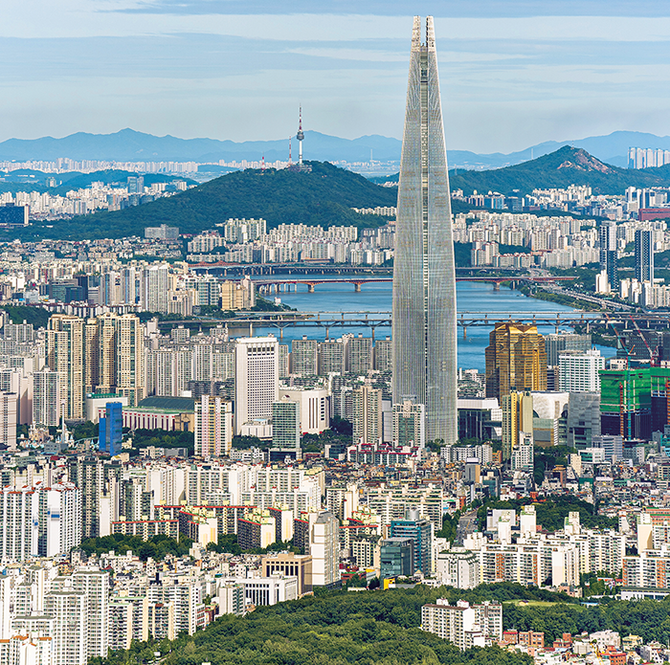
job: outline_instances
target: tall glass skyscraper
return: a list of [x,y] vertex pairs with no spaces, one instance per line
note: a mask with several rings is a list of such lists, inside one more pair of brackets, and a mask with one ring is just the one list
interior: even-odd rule
[[455,443],[458,435],[457,418],[457,363],[456,296],[450,196],[433,23],[432,16],[426,19],[425,44],[421,40],[421,18],[414,17],[406,110],[398,195],[393,290],[393,397],[395,404],[409,398],[425,405],[426,440],[442,439],[447,444]]

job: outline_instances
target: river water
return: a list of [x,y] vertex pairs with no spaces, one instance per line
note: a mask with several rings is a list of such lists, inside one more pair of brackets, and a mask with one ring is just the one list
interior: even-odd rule
[[[314,293],[307,293],[307,286],[299,286],[299,291],[278,294],[282,302],[303,312],[369,312],[390,311],[392,307],[392,282],[362,284],[361,292],[355,293],[353,283],[316,284]],[[492,284],[481,282],[457,282],[458,312],[490,312],[513,314],[527,312],[560,312],[573,311],[569,307],[528,297],[517,291],[502,286],[497,291]],[[458,364],[460,368],[484,371],[485,363],[484,350],[487,345],[492,327],[472,326],[467,329],[467,338],[463,339],[463,329],[458,327]],[[325,328],[316,327],[285,327],[283,341],[289,341],[305,335],[309,338],[321,340],[325,338]],[[370,327],[330,328],[330,339],[338,337],[345,332],[370,336]],[[390,327],[375,329],[375,338],[380,339],[390,334]],[[267,328],[256,328],[255,335],[273,333],[278,336],[278,331]],[[544,334],[555,332],[554,326],[538,326],[538,331]],[[605,357],[614,356],[615,348],[599,347]],[[570,327],[563,330],[571,331]]]

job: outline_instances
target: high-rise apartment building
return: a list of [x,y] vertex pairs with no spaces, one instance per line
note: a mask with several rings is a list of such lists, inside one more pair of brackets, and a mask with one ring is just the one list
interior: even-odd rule
[[353,441],[372,444],[377,442],[383,436],[382,423],[382,389],[374,388],[368,383],[357,388],[353,392]]
[[485,351],[486,363],[486,397],[497,397],[499,401],[513,389],[546,391],[547,379],[547,361],[545,345],[543,336],[539,334],[535,325],[512,322],[497,322],[489,337],[490,342]]
[[236,339],[235,354],[235,433],[240,434],[245,423],[255,419],[272,419],[272,404],[277,401],[278,393],[278,344],[276,338],[272,336],[266,337],[242,338]]
[[391,339],[388,335],[385,339],[376,340],[374,347],[374,369],[380,372],[392,372],[392,361],[393,347]]
[[458,601],[455,606],[450,606],[448,600],[441,598],[434,604],[427,604],[422,607],[422,630],[433,633],[444,639],[449,640],[461,650],[465,650],[475,646],[484,646],[487,638],[498,640],[502,639],[502,605],[494,601],[472,606],[466,601]]
[[454,444],[458,437],[457,402],[457,363],[456,292],[450,198],[433,19],[429,16],[426,20],[425,42],[422,42],[422,26],[420,17],[414,18],[410,60],[406,111],[398,193],[393,290],[393,401],[398,404],[409,398],[426,405],[426,435],[428,440],[442,439],[447,444]]
[[367,376],[368,372],[372,369],[372,340],[359,334],[357,337],[349,336],[346,345],[346,371],[363,376]]
[[310,541],[310,554],[312,558],[312,585],[329,587],[336,586],[340,582],[339,559],[339,523],[336,517],[328,512],[323,512],[316,519],[311,528]]
[[394,404],[392,410],[393,436],[393,443],[397,446],[408,446],[421,448],[425,446],[425,407],[421,404],[416,404],[410,400],[406,400],[401,404]]
[[635,278],[641,282],[647,282],[653,284],[654,280],[654,251],[653,230],[647,230],[639,229],[635,231]]
[[333,373],[343,374],[345,370],[344,342],[340,339],[338,340],[327,340],[318,344],[318,374],[324,376]]
[[195,401],[195,421],[194,436],[195,454],[205,458],[229,456],[232,448],[233,428],[233,411],[231,402],[225,400],[220,397],[202,395],[200,399]]
[[305,336],[299,340],[294,340],[292,343],[290,358],[291,370],[291,374],[306,376],[316,375],[318,372],[318,341],[309,339]]
[[15,449],[17,440],[17,434],[18,396],[14,393],[0,392],[0,443],[11,450]]
[[520,432],[532,436],[533,432],[533,399],[529,391],[524,392],[513,390],[502,397],[502,456],[504,461],[511,460],[514,449],[519,445],[521,438]]
[[618,270],[617,231],[617,226],[615,221],[607,220],[601,223],[599,235],[600,253],[600,271],[606,276],[610,291],[617,292],[619,287]]
[[84,402],[85,388],[84,320],[78,317],[64,314],[53,314],[49,320],[47,334],[47,343],[46,360],[50,369],[59,373],[61,384],[60,391],[65,407],[65,418],[69,420],[85,420],[85,414]]
[[61,415],[61,380],[58,373],[47,368],[33,373],[33,391],[32,414],[32,421],[36,426],[53,427],[58,425]]

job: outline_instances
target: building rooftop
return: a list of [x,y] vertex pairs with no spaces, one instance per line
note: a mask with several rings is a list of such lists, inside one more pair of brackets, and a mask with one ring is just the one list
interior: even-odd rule
[[144,399],[139,402],[136,409],[159,410],[175,412],[194,412],[194,406],[195,400],[192,398],[186,397],[152,396]]

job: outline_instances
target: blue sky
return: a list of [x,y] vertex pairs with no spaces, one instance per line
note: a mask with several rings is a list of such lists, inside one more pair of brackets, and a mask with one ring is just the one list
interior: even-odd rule
[[545,140],[575,139],[622,129],[670,135],[670,2],[580,0],[468,0],[426,2],[329,0],[261,1],[185,0],[3,0],[0,24],[0,139],[62,136],[79,131],[106,133],[128,127],[153,134],[240,140],[283,138],[296,130],[298,104],[303,105],[306,128],[348,138],[374,133],[401,138],[412,14],[435,15],[446,135],[449,148],[481,152],[514,151]]

